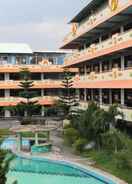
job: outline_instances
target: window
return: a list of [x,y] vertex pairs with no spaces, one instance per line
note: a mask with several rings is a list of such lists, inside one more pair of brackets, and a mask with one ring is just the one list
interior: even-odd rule
[[99,94],[99,90],[98,89],[94,89],[93,92],[93,99],[95,102],[99,102],[100,101]]
[[102,92],[102,103],[105,104],[109,104],[110,103],[109,100],[109,90],[107,89],[103,89]]
[[8,64],[8,57],[6,56],[0,56],[0,65]]
[[131,68],[132,66],[132,55],[128,56],[125,56],[125,68]]
[[121,103],[121,90],[115,89],[116,90],[112,90],[112,103],[122,104]]
[[125,92],[125,106],[130,107],[132,107],[132,89],[126,89]]
[[26,57],[27,56],[22,56],[18,55],[20,56],[16,56],[16,64],[20,65],[18,64],[22,65],[20,64],[24,65],[27,64]]

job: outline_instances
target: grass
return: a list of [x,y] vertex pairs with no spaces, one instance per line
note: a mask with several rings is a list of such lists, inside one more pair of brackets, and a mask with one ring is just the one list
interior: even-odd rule
[[[8,130],[10,129],[0,129],[0,138],[8,137],[9,136],[13,134]],[[24,132],[26,133],[22,133],[22,135],[25,139],[26,138],[30,137],[31,138],[35,137],[34,133],[30,132]],[[40,137],[38,138],[46,138],[47,137],[47,133],[43,132],[41,134],[40,132],[38,136]]]
[[[91,158],[96,162],[95,167],[101,169],[110,173],[116,176],[121,179],[122,179],[130,184],[132,183],[132,167],[131,169],[125,168],[119,168],[117,165],[117,159],[116,154],[107,152],[105,151],[100,152],[94,151],[92,151],[84,155]],[[127,158],[127,155],[126,156]]]
[[9,137],[7,136],[11,135],[11,131],[10,133],[9,129],[0,129],[0,138]]

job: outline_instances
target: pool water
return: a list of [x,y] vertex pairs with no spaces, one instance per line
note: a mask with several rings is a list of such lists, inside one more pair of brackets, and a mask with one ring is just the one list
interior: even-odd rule
[[[30,159],[18,156],[16,156],[14,160],[11,162],[8,174],[7,175],[7,180],[6,184],[11,184],[15,181],[16,181],[20,184],[115,184],[114,182],[109,179],[99,175],[99,174],[92,171],[89,171],[85,169],[83,169],[77,166],[64,162],[51,161],[46,159],[36,158],[34,158],[34,157]],[[16,141],[15,139],[7,138],[3,143],[1,147],[4,149],[11,149],[15,147],[16,145]],[[24,138],[22,142],[23,146],[29,146],[30,142]]]
[[[8,138],[4,140],[1,146],[2,150],[3,149],[15,150],[17,146],[17,143],[15,138]],[[26,139],[22,139],[22,146],[25,147],[29,148],[30,146],[30,141]]]
[[19,157],[15,157],[17,158],[11,162],[13,163],[10,164],[10,170],[7,176],[8,180],[7,179],[7,184],[10,184],[10,181],[15,180],[17,180],[19,184],[67,184],[112,184],[109,182],[104,182],[97,178],[93,176],[89,173],[71,165],[69,165],[62,163],[55,162],[53,161],[38,159],[32,158],[34,159],[28,159]]

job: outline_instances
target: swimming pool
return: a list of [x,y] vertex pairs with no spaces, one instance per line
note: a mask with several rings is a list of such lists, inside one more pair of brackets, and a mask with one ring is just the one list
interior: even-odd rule
[[[5,184],[10,184],[16,180],[18,181],[18,184],[116,184],[111,180],[94,172],[94,171],[84,169],[80,167],[70,163],[59,161],[52,161],[47,159],[34,157],[30,158],[23,157],[19,155],[15,157],[15,158],[11,163],[10,165],[9,172],[7,175],[7,183]],[[9,138],[4,141],[2,147],[8,149],[16,143],[15,139],[13,139],[13,140]],[[29,141],[27,140],[23,140],[23,145],[29,145]]]
[[[15,150],[17,146],[17,143],[15,138],[9,137],[11,138],[6,138],[3,142],[1,146],[2,150],[3,149]],[[26,139],[23,138],[22,141],[22,146],[25,147],[29,148],[30,146],[30,141]]]
[[10,184],[11,179],[17,180],[19,184],[68,184],[116,184],[104,177],[102,177],[97,174],[87,170],[81,168],[77,166],[62,162],[52,161],[46,159],[34,158],[31,159],[17,156],[15,160],[14,159],[10,165],[10,170],[7,176],[8,180],[7,179],[7,184]]

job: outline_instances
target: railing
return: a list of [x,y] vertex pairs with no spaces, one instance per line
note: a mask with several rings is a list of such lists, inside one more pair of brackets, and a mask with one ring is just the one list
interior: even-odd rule
[[90,82],[91,80],[91,82],[94,81],[102,81],[117,80],[127,80],[132,79],[132,68],[130,69],[121,70],[117,68],[113,68],[112,71],[105,72],[99,73],[92,72],[88,75],[80,76],[80,80],[83,81],[83,80],[86,81]]
[[112,9],[107,5],[99,10],[99,11],[95,13],[89,17],[84,21],[85,22],[79,25],[78,23],[77,28],[77,29],[76,33],[74,33],[70,32],[64,39],[63,41],[64,45],[81,35],[87,32],[92,28],[97,25],[97,24],[102,22],[106,20],[114,14],[117,14],[115,13],[119,11],[118,10],[130,4],[130,1],[128,0],[119,0],[118,5],[118,7],[114,12],[110,10]]
[[[49,88],[47,87],[51,88],[49,87],[53,88],[56,87],[54,88],[58,87],[57,88],[61,87],[62,82],[60,81],[62,80],[44,80],[40,81],[33,81],[33,87],[31,88],[41,88],[39,89],[44,88]],[[16,88],[20,88],[20,81],[8,80],[4,81],[0,81],[0,89],[7,89]]]
[[[10,106],[10,105],[14,106],[21,102],[25,102],[26,104],[27,100],[24,98],[17,97],[13,97],[9,96],[11,97],[0,98],[0,106]],[[47,105],[51,104],[51,105],[59,98],[56,96],[45,96],[41,97],[35,97],[29,100],[32,101],[39,101],[37,102],[42,105],[49,104]]]
[[114,35],[110,38],[106,40],[101,42],[102,43],[92,44],[86,49],[79,52],[80,51],[76,51],[72,56],[66,58],[65,63],[65,65],[72,64],[77,62],[82,59],[83,61],[83,58],[87,59],[91,58],[96,54],[99,52],[104,51],[102,50],[107,49],[117,45],[126,41],[128,41],[132,39],[132,29],[129,30],[123,33],[118,33]]

